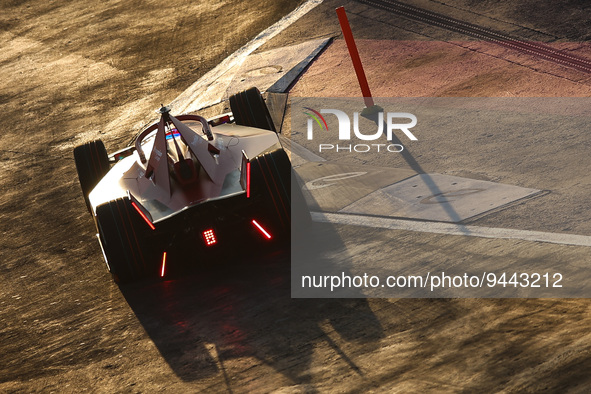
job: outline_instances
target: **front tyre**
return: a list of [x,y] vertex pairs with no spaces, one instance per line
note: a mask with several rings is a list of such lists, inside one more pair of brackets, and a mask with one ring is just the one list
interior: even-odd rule
[[231,96],[229,100],[234,119],[236,124],[239,125],[247,126],[276,132],[276,130],[267,106],[259,91],[255,86],[249,89]]

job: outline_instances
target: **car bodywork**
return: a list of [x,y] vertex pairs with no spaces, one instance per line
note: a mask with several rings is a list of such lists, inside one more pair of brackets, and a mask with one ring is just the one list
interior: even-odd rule
[[[160,108],[160,120],[139,134],[133,145],[111,155],[111,162],[115,162],[109,169],[88,177],[81,169],[87,161],[91,167],[105,160],[96,143],[89,148],[78,147],[75,156],[82,189],[97,227],[97,234],[107,266],[117,282],[122,283],[148,277],[165,278],[176,271],[205,263],[211,256],[241,247],[273,244],[277,240],[289,240],[291,216],[291,184],[293,173],[289,159],[282,147],[264,103],[251,92],[249,97],[242,94],[252,102],[238,107],[234,99],[233,113],[207,120],[199,115],[172,116],[168,107]],[[235,115],[246,111],[266,112],[264,125]]]

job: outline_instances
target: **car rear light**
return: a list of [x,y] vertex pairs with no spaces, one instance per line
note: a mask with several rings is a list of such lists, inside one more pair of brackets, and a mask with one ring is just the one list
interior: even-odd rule
[[265,238],[270,239],[272,238],[270,233],[263,228],[257,221],[253,219],[251,222],[259,231]]
[[211,246],[217,243],[217,240],[214,232],[213,229],[208,229],[202,233],[204,240],[207,246]]
[[166,262],[167,252],[164,252],[162,258],[161,269],[160,276],[163,277],[164,277],[165,273]]
[[246,197],[249,198],[250,196],[250,180],[251,164],[252,163],[248,162],[246,164]]
[[155,226],[151,223],[147,216],[143,213],[136,203],[132,201],[131,204],[145,221],[152,230],[155,230]]

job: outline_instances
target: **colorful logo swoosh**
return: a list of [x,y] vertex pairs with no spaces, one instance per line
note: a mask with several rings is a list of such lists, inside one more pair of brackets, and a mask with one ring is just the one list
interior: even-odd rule
[[323,116],[317,111],[313,109],[308,107],[304,107],[304,109],[311,111],[313,113],[305,112],[303,113],[313,118],[320,127],[321,129],[323,128],[327,131],[328,131],[328,127],[326,122]]

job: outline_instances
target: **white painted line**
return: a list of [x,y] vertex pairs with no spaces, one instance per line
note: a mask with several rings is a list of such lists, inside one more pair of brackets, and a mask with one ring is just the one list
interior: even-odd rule
[[243,63],[246,58],[254,51],[288,27],[295,22],[301,17],[323,2],[323,0],[307,0],[300,6],[271,26],[260,33],[252,40],[225,59],[214,68],[208,72],[172,102],[175,113],[186,113],[200,109],[202,105],[197,98],[206,93],[208,89],[212,85],[231,69],[236,66]]
[[482,227],[476,226],[452,224],[436,222],[428,222],[398,219],[359,215],[312,212],[312,219],[316,222],[351,225],[396,230],[402,230],[440,234],[469,236],[498,239],[513,239],[529,241],[578,246],[591,246],[591,236],[576,235],[511,229]]

